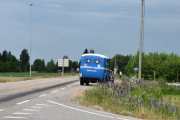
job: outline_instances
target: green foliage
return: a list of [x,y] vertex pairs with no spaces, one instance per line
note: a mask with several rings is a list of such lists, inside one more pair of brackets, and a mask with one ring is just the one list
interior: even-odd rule
[[115,64],[118,69],[118,73],[120,71],[124,73],[126,73],[125,68],[128,63],[128,62],[131,57],[131,56],[126,55],[128,56],[118,54],[116,55],[112,58],[110,62],[110,67],[112,71],[115,66]]
[[27,72],[29,70],[30,60],[29,62],[30,58],[28,52],[28,50],[27,49],[23,49],[20,55],[20,59],[21,71],[23,72]]
[[32,69],[34,71],[42,72],[46,70],[45,67],[45,61],[42,59],[36,59],[33,64]]
[[19,62],[16,58],[16,57],[11,54],[11,52],[3,51],[2,54],[0,52],[0,72],[6,72],[15,71],[19,71],[20,70],[19,66]]
[[47,72],[57,72],[57,68],[58,70],[57,65],[53,60],[52,60],[48,62],[46,68]]
[[[179,56],[175,54],[157,53],[148,53],[143,55],[143,65],[142,70],[144,79],[151,80],[155,79],[154,78],[154,72],[156,76],[156,79],[162,79],[166,80],[171,81],[171,82],[176,80],[180,78],[180,75],[178,75],[180,71],[180,58]],[[129,61],[125,69],[126,70],[128,75],[134,75],[136,74],[134,70],[135,67],[138,67],[138,54],[134,56],[129,60]]]
[[79,64],[78,61],[74,61],[70,60],[70,70],[68,71],[75,72],[76,72],[77,68],[79,68]]
[[[30,63],[30,57],[27,49],[23,49],[20,55],[20,59],[18,59],[13,55],[9,52],[5,50],[1,53],[0,51],[0,72],[4,72],[2,73],[9,72],[19,72],[24,73],[29,71]],[[32,69],[33,71],[40,72],[51,72],[49,73],[57,72],[58,70],[57,63],[56,63],[52,60],[50,60],[46,65],[45,62],[43,59],[37,59],[33,62]],[[71,72],[76,71],[76,70],[79,66],[78,62],[70,60],[70,67],[64,69],[68,72]],[[63,57],[67,58],[69,57],[65,56]]]

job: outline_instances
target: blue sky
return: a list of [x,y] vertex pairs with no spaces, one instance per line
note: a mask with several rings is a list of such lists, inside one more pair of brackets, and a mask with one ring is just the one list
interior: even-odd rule
[[[32,11],[32,30],[33,50],[32,52],[33,58],[45,58],[46,60],[53,59],[66,55],[71,56],[72,59],[77,59],[85,48],[93,48],[99,53],[111,56],[117,53],[124,54],[134,54],[138,48],[139,32],[140,0],[31,0],[34,4]],[[156,51],[160,52],[172,52],[180,54],[180,0],[146,0],[145,36],[145,52],[152,52]],[[28,5],[29,1],[27,0],[0,0],[0,51],[6,49],[11,51],[15,54],[18,55],[23,48],[29,48],[29,31],[30,10]]]

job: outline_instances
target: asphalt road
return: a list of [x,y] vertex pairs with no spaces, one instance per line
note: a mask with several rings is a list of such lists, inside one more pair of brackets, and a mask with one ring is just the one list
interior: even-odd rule
[[74,83],[58,87],[51,89],[38,92],[14,99],[11,100],[6,102],[0,102],[0,120],[134,120],[134,118],[115,115],[113,114],[95,110],[93,109],[84,107],[79,105],[73,100],[74,96],[80,94],[78,93],[88,88],[85,86],[79,86],[79,82],[75,82],[77,83]]

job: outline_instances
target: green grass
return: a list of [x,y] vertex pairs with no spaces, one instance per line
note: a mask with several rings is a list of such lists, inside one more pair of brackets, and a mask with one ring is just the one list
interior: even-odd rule
[[[158,83],[151,83],[146,85],[138,86],[134,87],[128,95],[124,96],[118,96],[114,94],[114,90],[112,88],[106,87],[101,87],[97,86],[90,89],[85,92],[83,96],[80,97],[80,103],[87,106],[98,106],[102,109],[113,113],[126,115],[133,116],[139,118],[151,120],[178,120],[180,117],[180,110],[179,112],[180,106],[180,90],[177,88],[170,87],[164,84]],[[163,103],[159,105],[155,105],[160,102]],[[153,101],[154,100],[157,102],[153,103]],[[175,109],[176,107],[176,111],[172,111]],[[174,93],[176,94],[171,94]]]
[[[0,73],[0,82],[12,82],[25,80],[29,80],[41,78],[48,78],[57,77],[61,77],[61,74],[59,73],[44,73],[32,72],[32,77],[29,77],[29,73],[25,72],[10,72],[6,73]],[[64,76],[69,76],[76,75],[75,73],[65,73]]]

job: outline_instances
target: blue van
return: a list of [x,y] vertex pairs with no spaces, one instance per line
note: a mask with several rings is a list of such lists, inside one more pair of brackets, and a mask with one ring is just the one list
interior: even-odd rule
[[99,54],[90,53],[86,54],[83,54],[80,59],[80,85],[84,85],[85,82],[87,86],[89,83],[104,82],[111,81],[109,80],[113,81],[113,77],[112,72],[109,68],[110,68],[109,62],[110,64],[110,58],[106,56]]

